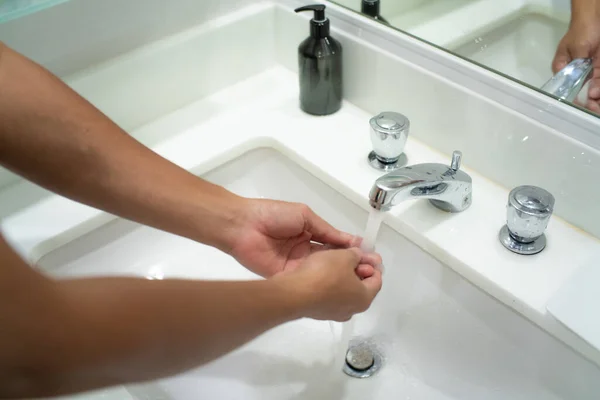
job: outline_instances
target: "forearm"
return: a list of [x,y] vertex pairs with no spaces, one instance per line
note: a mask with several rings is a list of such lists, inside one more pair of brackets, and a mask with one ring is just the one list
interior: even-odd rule
[[600,0],[571,0],[571,20],[576,21],[586,19],[600,19]]
[[0,153],[0,164],[49,189],[76,200],[120,216],[216,246],[227,252],[226,229],[214,229],[215,226],[226,227],[228,221],[234,219],[243,202],[240,198],[218,186],[203,181],[154,153],[128,135],[89,103],[44,69],[3,46],[0,56]]
[[[70,393],[112,385],[143,381],[171,375],[202,364],[226,353],[271,328],[300,316],[300,304],[275,281],[230,282],[154,281],[139,279],[111,278],[68,281],[57,283],[55,297],[44,300],[42,323],[33,329],[32,325],[38,316],[29,314],[29,328],[21,332],[13,332],[14,337],[2,337],[2,344],[21,349],[21,354],[5,354],[0,363],[7,363],[16,374],[0,376],[0,382],[12,383],[13,387],[0,385],[0,397],[37,397]],[[13,322],[13,326],[24,325]],[[22,343],[24,337],[29,343]]]

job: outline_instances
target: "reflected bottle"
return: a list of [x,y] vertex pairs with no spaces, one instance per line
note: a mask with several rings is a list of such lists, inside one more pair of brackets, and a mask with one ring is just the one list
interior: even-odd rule
[[380,15],[380,0],[362,0],[361,11],[363,14],[373,18],[385,24],[390,24],[387,20]]

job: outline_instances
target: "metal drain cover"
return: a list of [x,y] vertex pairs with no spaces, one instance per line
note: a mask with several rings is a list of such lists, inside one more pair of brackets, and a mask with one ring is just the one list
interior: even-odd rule
[[366,378],[372,376],[380,369],[382,362],[380,354],[371,346],[365,343],[363,343],[350,347],[347,352],[343,370],[349,376],[357,378]]
[[360,346],[353,347],[348,350],[346,356],[346,362],[349,366],[358,371],[364,371],[368,369],[373,366],[374,362],[374,354],[368,346],[364,345],[358,345]]

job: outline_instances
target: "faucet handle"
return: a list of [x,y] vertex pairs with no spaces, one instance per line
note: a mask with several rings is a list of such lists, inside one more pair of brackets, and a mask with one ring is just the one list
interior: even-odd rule
[[526,255],[538,253],[544,249],[546,245],[546,240],[544,232],[552,215],[555,202],[553,195],[547,191],[541,188],[533,186],[521,186],[512,190],[509,195],[507,210],[507,223],[500,233],[500,239],[503,245],[513,252]]
[[452,157],[450,168],[451,169],[456,172],[460,169],[462,157],[462,152],[457,150],[453,152]]
[[370,135],[373,149],[368,158],[370,165],[377,169],[385,171],[390,171],[407,165],[407,158],[403,151],[409,134],[410,124],[409,119],[405,116],[399,113],[393,112],[383,112],[370,119]]

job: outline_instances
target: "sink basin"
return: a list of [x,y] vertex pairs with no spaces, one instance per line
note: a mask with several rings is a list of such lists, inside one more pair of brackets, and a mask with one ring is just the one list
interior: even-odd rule
[[[81,395],[76,398],[131,399],[327,399],[509,399],[593,399],[600,391],[600,369],[543,331],[487,295],[384,224],[378,238],[377,246],[386,264],[384,288],[369,311],[353,319],[352,336],[354,340],[367,339],[382,351],[384,363],[379,373],[368,379],[350,378],[342,373],[344,343],[339,339],[351,326],[305,319],[286,324],[270,331],[230,354],[210,364],[171,378]],[[55,277],[126,275],[157,279],[177,278],[200,279],[259,279],[229,257],[211,248],[186,239],[117,219],[43,256],[38,264]],[[244,196],[263,197],[304,202],[336,226],[353,233],[361,233],[367,219],[367,211],[346,199],[273,148],[254,149],[204,177]]]
[[568,29],[568,22],[539,13],[530,12],[524,14],[520,13],[514,18],[473,40],[452,50],[456,53],[464,57],[535,87],[541,87],[552,75],[551,66],[558,44]]

